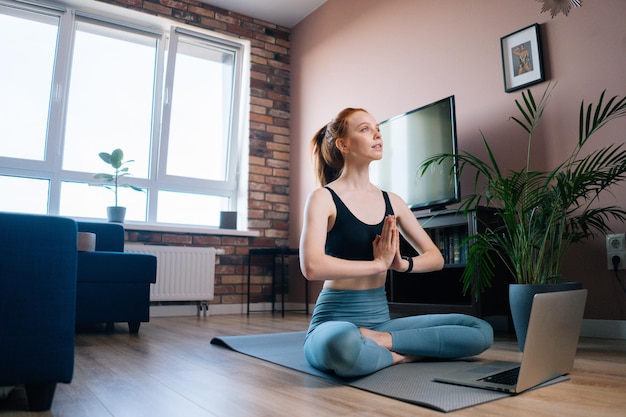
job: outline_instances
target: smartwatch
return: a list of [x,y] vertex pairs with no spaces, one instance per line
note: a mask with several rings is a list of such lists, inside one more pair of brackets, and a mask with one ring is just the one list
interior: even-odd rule
[[404,273],[408,273],[412,271],[413,267],[413,258],[411,257],[406,256],[402,256],[402,259],[404,259],[408,261],[409,265],[407,269],[407,270],[404,271]]

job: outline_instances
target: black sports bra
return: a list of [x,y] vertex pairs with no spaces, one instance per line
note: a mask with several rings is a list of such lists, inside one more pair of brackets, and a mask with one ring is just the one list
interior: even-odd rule
[[[339,197],[331,188],[325,187],[331,194],[336,207],[336,218],[333,227],[327,234],[325,249],[326,254],[339,258],[353,260],[373,260],[373,250],[372,243],[376,236],[382,233],[384,219],[379,223],[375,225],[369,225],[356,218]],[[385,202],[385,216],[394,214],[388,195],[385,191],[382,191]]]

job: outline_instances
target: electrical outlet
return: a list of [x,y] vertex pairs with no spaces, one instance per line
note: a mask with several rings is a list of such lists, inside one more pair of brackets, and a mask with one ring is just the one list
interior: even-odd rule
[[619,257],[620,261],[618,265],[618,269],[626,269],[626,234],[607,234],[606,237],[607,259],[607,265],[609,270],[614,270],[614,265],[612,260],[614,256]]

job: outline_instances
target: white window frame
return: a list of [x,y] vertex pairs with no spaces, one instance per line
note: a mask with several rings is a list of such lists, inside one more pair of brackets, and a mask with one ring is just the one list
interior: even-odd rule
[[[133,228],[155,230],[179,229],[205,229],[205,226],[159,224],[156,220],[156,209],[158,189],[163,190],[206,194],[207,186],[213,195],[230,197],[231,205],[229,210],[238,212],[238,227],[243,230],[247,228],[248,179],[249,93],[250,65],[250,41],[231,37],[199,28],[180,25],[166,19],[98,2],[81,0],[67,0],[54,3],[36,0],[0,0],[0,6],[57,15],[60,19],[56,64],[53,78],[46,154],[44,162],[0,157],[0,175],[48,179],[51,183],[47,214],[58,215],[60,204],[60,185],[63,180],[92,182],[91,173],[79,173],[61,170],[64,120],[69,88],[69,71],[74,22],[76,18],[87,18],[146,32],[160,37],[157,59],[156,84],[153,112],[149,179],[130,178],[133,184],[150,190],[149,195],[147,221],[132,224]],[[171,90],[172,78],[167,76],[165,61],[166,47],[175,47],[175,39],[177,32],[217,43],[236,51],[231,131],[227,180],[221,183],[164,175],[164,154],[159,154],[167,121],[167,105],[164,101],[164,93]]]

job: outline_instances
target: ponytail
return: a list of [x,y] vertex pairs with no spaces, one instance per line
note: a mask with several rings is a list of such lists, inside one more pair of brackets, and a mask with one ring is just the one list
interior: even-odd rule
[[336,145],[336,139],[346,136],[348,128],[348,118],[354,113],[365,110],[358,108],[346,108],[339,113],[336,118],[326,125],[319,129],[311,141],[311,151],[314,161],[316,178],[322,187],[335,180],[341,175],[344,165],[344,159],[343,155]]

